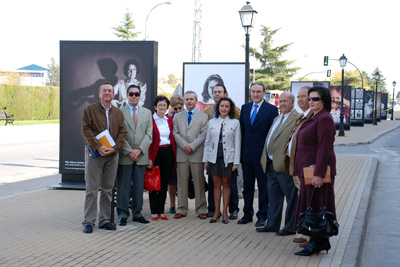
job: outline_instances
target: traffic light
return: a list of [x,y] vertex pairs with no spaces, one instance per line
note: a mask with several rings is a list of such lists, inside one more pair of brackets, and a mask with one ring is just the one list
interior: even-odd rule
[[331,77],[331,70],[327,70],[327,77]]
[[324,66],[328,66],[328,56],[324,56]]

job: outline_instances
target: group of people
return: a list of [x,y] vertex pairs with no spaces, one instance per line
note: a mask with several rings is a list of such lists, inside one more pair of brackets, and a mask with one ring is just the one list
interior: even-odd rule
[[[168,190],[170,197],[170,211],[178,219],[188,216],[188,194],[189,182],[194,182],[195,214],[201,219],[211,218],[210,223],[221,221],[226,225],[231,220],[238,218],[239,206],[237,179],[239,167],[243,168],[243,217],[238,220],[238,225],[253,222],[254,214],[258,218],[255,224],[257,232],[273,232],[280,236],[294,235],[300,212],[306,211],[314,188],[313,209],[319,210],[322,196],[327,209],[335,214],[334,181],[336,160],[333,148],[335,127],[331,114],[331,98],[329,90],[323,87],[301,87],[297,97],[298,106],[304,112],[300,113],[294,109],[295,96],[289,91],[284,91],[279,99],[280,115],[277,107],[264,101],[265,85],[256,81],[250,88],[252,102],[243,105],[240,110],[231,99],[224,84],[215,84],[211,91],[214,104],[201,111],[197,108],[198,96],[194,91],[186,91],[183,96],[173,96],[170,100],[164,96],[157,96],[154,100],[155,113],[139,105],[141,94],[140,87],[132,84],[127,89],[128,104],[120,109],[110,104],[114,96],[113,85],[106,83],[101,86],[99,92],[100,102],[86,106],[82,120],[82,132],[87,144],[92,149],[85,149],[85,174],[86,188],[84,233],[92,233],[96,221],[98,188],[100,188],[99,228],[115,231],[116,225],[110,222],[112,189],[116,180],[118,225],[125,226],[132,210],[132,220],[141,223],[150,223],[142,214],[144,177],[145,168],[160,166],[161,190],[149,193],[151,220],[168,220],[164,210]],[[311,237],[308,241],[302,237],[293,239],[305,248],[295,255],[307,256],[330,248],[329,237]],[[115,142],[113,148],[108,148],[100,143],[95,136],[107,129]],[[305,186],[303,167],[316,166],[311,186]],[[254,211],[253,205],[256,179],[258,191],[258,212]],[[329,165],[332,183],[323,185],[323,179]],[[287,203],[284,226],[280,230],[284,198]],[[207,203],[204,172],[208,174],[208,207]],[[174,203],[178,191],[178,203]],[[97,156],[92,151],[97,151],[101,155]]]

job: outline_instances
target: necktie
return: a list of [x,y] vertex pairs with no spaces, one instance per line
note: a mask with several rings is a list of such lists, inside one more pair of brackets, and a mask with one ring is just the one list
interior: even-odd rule
[[258,105],[256,105],[258,104],[254,105],[254,110],[251,116],[251,125],[252,125],[254,121],[257,114]]
[[273,133],[272,137],[275,138],[281,127],[284,119],[284,116],[282,115],[281,119],[278,125],[275,129]]
[[188,115],[188,124],[189,126],[192,118],[192,113],[190,110],[188,113],[189,117]]
[[134,107],[133,110],[133,122],[136,129],[137,124],[137,120],[138,120],[136,112],[136,107]]

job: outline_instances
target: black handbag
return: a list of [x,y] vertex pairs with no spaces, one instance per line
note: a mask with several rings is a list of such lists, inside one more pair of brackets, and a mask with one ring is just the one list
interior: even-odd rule
[[335,218],[334,214],[330,211],[326,211],[326,207],[323,200],[322,193],[322,186],[321,189],[321,212],[314,212],[311,206],[315,188],[313,189],[310,201],[306,211],[302,212],[299,216],[299,220],[297,226],[297,232],[301,234],[309,236],[324,237],[338,235],[339,231],[339,225]]

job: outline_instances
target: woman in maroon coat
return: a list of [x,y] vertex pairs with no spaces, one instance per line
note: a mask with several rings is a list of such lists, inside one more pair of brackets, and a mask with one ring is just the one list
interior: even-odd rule
[[[294,174],[300,178],[300,188],[297,208],[295,226],[299,219],[299,214],[306,210],[314,187],[315,189],[312,205],[313,211],[320,211],[321,203],[321,191],[322,191],[324,202],[328,211],[335,213],[334,183],[336,172],[336,160],[334,150],[334,143],[336,131],[332,117],[330,113],[331,107],[331,99],[330,92],[327,88],[321,87],[313,87],[308,91],[310,108],[312,114],[309,118],[302,126],[297,135],[297,142],[294,169]],[[307,247],[301,251],[294,254],[301,256],[308,256],[314,253],[317,253],[325,249],[327,253],[330,248],[329,237],[318,238],[316,237],[310,237],[310,241]],[[310,186],[305,186],[304,179],[303,168],[315,165],[314,177]],[[325,176],[328,164],[330,168],[332,184],[323,184],[322,178]]]
[[168,183],[172,173],[173,168],[176,168],[176,148],[174,139],[172,118],[166,115],[170,102],[166,96],[157,96],[154,101],[154,107],[156,111],[153,115],[153,138],[152,143],[149,149],[149,158],[150,162],[148,166],[149,168],[153,165],[160,167],[161,187],[161,191],[154,191],[149,194],[150,206],[152,220],[158,220],[159,216],[163,220],[168,220],[164,212],[164,207],[166,199]]

